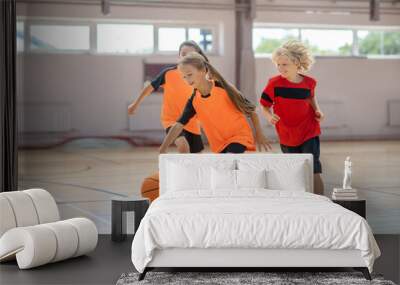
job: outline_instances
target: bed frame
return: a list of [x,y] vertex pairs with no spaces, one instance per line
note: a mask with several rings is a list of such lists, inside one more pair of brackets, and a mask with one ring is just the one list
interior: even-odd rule
[[[372,279],[359,250],[340,250],[318,249],[276,249],[222,248],[199,249],[191,248],[170,248],[168,249],[157,249],[154,253],[153,259],[139,276],[139,280],[143,280],[148,271],[158,268],[208,268],[206,269],[228,268],[238,271],[244,271],[256,268],[260,269],[271,268],[338,268],[349,267],[362,272],[367,281]],[[191,159],[211,160],[220,159],[222,155],[208,154],[165,154],[160,156],[159,160],[160,178],[160,195],[166,191],[166,181],[168,178],[165,171],[167,167],[168,162],[184,158]],[[239,154],[240,158],[260,158],[273,160],[278,159],[302,160],[307,163],[309,171],[308,176],[309,186],[306,192],[313,192],[313,166],[311,154]],[[235,160],[239,156],[235,154],[223,154],[224,160],[229,159]]]
[[231,268],[237,271],[244,271],[256,268],[262,269],[269,268],[305,268],[338,268],[349,267],[362,272],[367,281],[372,279],[359,250],[343,250],[309,249],[239,249],[235,248],[219,249],[212,249],[172,248],[170,249],[156,250],[152,260],[145,269],[139,276],[139,280],[143,280],[147,272],[157,268]]

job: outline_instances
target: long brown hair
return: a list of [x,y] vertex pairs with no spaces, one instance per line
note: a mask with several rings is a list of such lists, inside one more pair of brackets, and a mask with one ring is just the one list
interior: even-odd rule
[[223,88],[227,93],[229,97],[234,104],[238,110],[247,115],[249,115],[255,111],[256,106],[244,97],[238,89],[232,84],[225,79],[216,68],[209,63],[201,54],[195,52],[191,52],[178,61],[178,65],[185,65],[187,64],[192,66],[199,70],[206,70],[211,77],[211,78],[220,82]]
[[185,46],[191,47],[198,53],[202,56],[203,56],[206,61],[209,62],[209,60],[201,48],[195,41],[191,40],[187,40],[187,41],[182,42],[179,47],[179,55],[180,53],[182,48]]

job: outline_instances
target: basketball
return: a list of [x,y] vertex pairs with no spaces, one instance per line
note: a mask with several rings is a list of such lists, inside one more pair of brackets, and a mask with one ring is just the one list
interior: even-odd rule
[[146,198],[150,199],[151,202],[156,199],[159,195],[159,173],[157,172],[149,176],[144,179],[141,188],[141,195]]

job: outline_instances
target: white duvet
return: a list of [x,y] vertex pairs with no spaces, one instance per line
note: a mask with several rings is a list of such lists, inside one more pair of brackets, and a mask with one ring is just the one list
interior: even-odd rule
[[155,249],[176,248],[247,248],[336,249],[359,249],[371,273],[374,261],[380,255],[380,251],[372,234],[370,227],[362,217],[334,203],[325,197],[305,192],[295,191],[280,191],[260,189],[241,190],[232,192],[220,192],[218,197],[213,194],[202,193],[187,191],[167,193],[155,200],[151,205],[140,225],[132,243],[132,261],[136,269],[141,273],[152,258]]

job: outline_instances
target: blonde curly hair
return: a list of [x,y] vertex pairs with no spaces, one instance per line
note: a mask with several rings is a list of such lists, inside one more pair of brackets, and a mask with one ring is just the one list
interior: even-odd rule
[[310,70],[312,65],[315,61],[308,47],[301,42],[296,40],[292,40],[285,43],[280,47],[275,50],[272,54],[272,61],[276,64],[278,57],[283,56],[287,56],[292,62],[298,66],[300,72],[306,72]]

